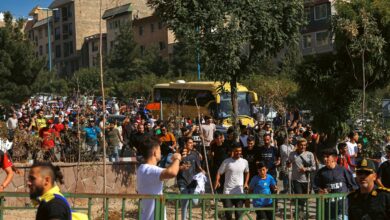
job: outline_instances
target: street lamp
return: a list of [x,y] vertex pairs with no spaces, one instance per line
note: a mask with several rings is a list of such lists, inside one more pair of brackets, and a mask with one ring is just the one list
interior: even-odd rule
[[[58,8],[54,8],[52,9],[48,8],[44,8],[38,7],[38,10],[46,10],[47,14],[47,20],[48,36],[48,50],[49,66],[49,71],[53,70],[52,69],[52,63],[51,40],[51,32],[49,16],[49,11],[53,12],[58,10]],[[52,16],[53,18],[53,13]]]

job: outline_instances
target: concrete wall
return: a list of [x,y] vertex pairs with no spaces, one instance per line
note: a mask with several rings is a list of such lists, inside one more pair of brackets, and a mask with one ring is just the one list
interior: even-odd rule
[[[76,163],[58,163],[65,178],[65,184],[60,187],[63,192],[76,193],[103,193],[103,162],[97,162],[95,163],[80,163],[79,167]],[[136,181],[136,176],[137,162],[125,162],[117,164],[107,163],[106,172],[107,177],[106,179],[107,193],[124,194],[130,194],[135,193]],[[11,184],[7,187],[5,191],[16,192],[28,192],[27,181],[28,175],[31,165],[29,164],[14,164],[25,173],[22,175],[15,174],[14,178]],[[5,172],[0,172],[0,183],[5,179]]]

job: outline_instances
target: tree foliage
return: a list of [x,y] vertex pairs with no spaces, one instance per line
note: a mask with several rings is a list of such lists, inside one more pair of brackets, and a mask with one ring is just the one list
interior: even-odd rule
[[134,41],[133,34],[133,29],[131,23],[127,23],[121,26],[113,48],[108,56],[107,63],[107,74],[115,81],[126,81],[135,79],[136,76],[140,76],[144,74],[148,73],[145,63],[141,56],[141,51],[139,45]]
[[32,85],[38,74],[43,70],[45,63],[44,59],[37,59],[31,42],[25,38],[22,29],[24,21],[19,19],[14,23],[12,16],[8,11],[4,15],[5,27],[0,28],[0,103],[5,105],[24,101],[27,98],[32,95]]
[[203,1],[197,0],[191,1],[173,0],[169,1],[161,0],[149,0],[149,3],[166,23],[174,32],[179,41],[184,41],[192,46],[193,54],[200,53],[203,61],[202,65],[207,77],[213,80],[224,82],[230,82],[232,90],[233,115],[234,125],[237,125],[237,102],[236,85],[237,81],[247,78],[257,64],[264,58],[272,57],[288,44],[294,42],[298,39],[299,28],[302,23],[303,4],[301,0],[279,1],[262,0],[256,1],[229,1],[223,0]]
[[144,75],[153,73],[159,76],[167,74],[169,69],[168,63],[162,58],[156,44],[145,49],[142,52],[140,47],[134,40],[132,22],[128,22],[120,27],[119,33],[116,39],[115,45],[108,56],[106,74],[115,82],[131,81]]
[[69,89],[69,84],[66,79],[59,77],[55,72],[45,71],[41,71],[36,78],[33,84],[32,85],[32,90],[34,93],[38,93],[42,92],[46,93],[50,93],[58,95],[65,95],[63,96],[69,95],[70,90]]
[[360,108],[358,104],[362,99],[363,75],[365,78],[365,88],[369,91],[374,91],[388,85],[390,78],[389,68],[390,54],[389,42],[390,38],[389,8],[383,9],[384,6],[389,4],[387,0],[353,0],[349,1],[337,1],[335,6],[337,13],[333,18],[332,28],[335,39],[334,43],[335,53],[306,57],[295,76],[300,88],[299,96],[302,97],[302,102],[313,111],[315,119],[314,123],[324,131],[331,135],[334,140],[349,131],[352,124],[348,123],[352,117],[356,115],[356,111]]
[[[100,77],[100,73],[98,68],[85,68],[79,70],[75,72],[70,82],[70,88],[74,91],[78,91],[79,94],[88,95],[97,95],[101,93]],[[109,86],[109,81],[105,78],[105,83]]]

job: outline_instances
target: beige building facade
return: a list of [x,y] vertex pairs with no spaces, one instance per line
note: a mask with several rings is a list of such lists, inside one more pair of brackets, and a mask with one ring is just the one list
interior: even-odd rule
[[172,31],[167,28],[156,15],[152,14],[141,18],[138,11],[134,12],[133,4],[127,4],[112,9],[106,10],[102,18],[106,20],[107,40],[107,52],[110,53],[114,46],[117,37],[120,32],[120,27],[128,23],[132,24],[134,40],[140,47],[142,53],[154,46],[159,51],[161,56],[166,59],[169,59],[173,52],[173,45],[175,42],[175,36]]
[[334,49],[333,44],[333,37],[330,30],[331,26],[331,22],[332,16],[336,13],[334,6],[334,0],[304,0],[304,15],[306,19],[307,25],[302,29],[301,34],[301,40],[300,44],[302,53],[304,56],[325,53],[333,52]]
[[[30,40],[32,41],[35,47],[35,52],[36,56],[43,57],[47,58],[47,63],[48,65],[49,51],[49,32],[50,30],[51,40],[50,38],[51,44],[51,50],[53,47],[53,26],[52,15],[51,11],[47,10],[43,10],[38,6],[31,10],[29,14],[33,19],[27,22],[25,28],[25,32]],[[52,55],[52,61],[54,61],[54,57]],[[48,25],[49,22],[50,28]]]
[[54,12],[53,17],[54,18],[55,48],[56,58],[55,56],[57,71],[61,74],[70,74],[72,73],[81,67],[89,67],[90,62],[87,63],[83,62],[82,55],[82,49],[86,39],[90,36],[94,36],[100,32],[100,22],[102,22],[101,32],[106,34],[106,26],[101,17],[104,11],[110,8],[114,8],[129,3],[133,3],[139,16],[146,16],[152,13],[146,4],[146,0],[102,0],[102,13],[99,9],[100,0],[56,0],[48,7],[53,9],[56,8],[61,9]]

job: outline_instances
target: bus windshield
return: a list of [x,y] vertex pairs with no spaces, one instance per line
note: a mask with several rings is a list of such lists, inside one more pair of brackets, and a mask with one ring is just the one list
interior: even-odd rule
[[[221,99],[220,103],[218,107],[218,118],[226,118],[231,116],[232,115],[232,111],[231,94],[229,93],[221,93],[220,95]],[[246,92],[238,92],[238,115],[242,115],[251,116],[251,106],[250,97],[248,93]]]

